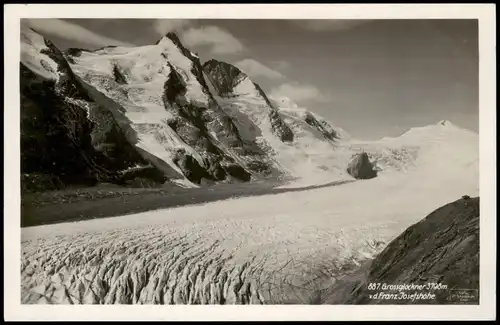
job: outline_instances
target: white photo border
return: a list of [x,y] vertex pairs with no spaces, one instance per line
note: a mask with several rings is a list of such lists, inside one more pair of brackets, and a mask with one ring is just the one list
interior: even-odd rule
[[[270,320],[443,320],[496,319],[496,170],[495,166],[496,150],[496,53],[495,4],[261,4],[31,4],[6,4],[4,11],[4,166],[4,320]],[[303,305],[235,306],[141,305],[103,305],[60,306],[22,305],[20,294],[20,272],[19,266],[21,254],[20,199],[20,157],[19,82],[20,18],[114,18],[251,19],[478,19],[479,33],[480,175],[480,305],[432,306],[356,306],[337,305],[311,306]]]

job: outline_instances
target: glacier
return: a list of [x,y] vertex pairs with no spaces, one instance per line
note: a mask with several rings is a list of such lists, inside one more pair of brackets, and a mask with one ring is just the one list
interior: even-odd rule
[[[132,48],[108,47],[93,51],[73,50],[61,54],[65,61],[55,62],[56,48],[34,30],[22,30],[21,64],[39,79],[55,83],[54,89],[63,91],[68,83],[86,95],[84,99],[63,95],[83,119],[93,115],[98,107],[126,142],[134,153],[122,170],[148,164],[163,172],[168,182],[184,187],[198,187],[203,177],[222,182],[279,179],[285,183],[279,187],[293,189],[343,180],[354,181],[340,185],[254,197],[237,198],[109,218],[22,228],[21,288],[22,304],[251,304],[308,303],[316,286],[334,280],[379,253],[389,241],[436,208],[465,194],[472,196],[479,194],[479,136],[448,121],[411,129],[398,137],[369,141],[358,140],[333,123],[285,98],[269,98],[260,87],[236,67],[214,60],[202,64],[173,34],[162,37],[156,44]],[[366,152],[379,172],[377,178],[355,181],[345,170],[352,154]]]

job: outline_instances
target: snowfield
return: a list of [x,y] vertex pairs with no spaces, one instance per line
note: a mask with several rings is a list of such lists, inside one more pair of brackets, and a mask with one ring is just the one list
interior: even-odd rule
[[[456,137],[447,139],[462,142],[462,146],[437,146],[447,151],[430,162],[432,150],[422,157],[422,166],[407,171],[382,173],[377,178],[310,190],[228,200],[112,218],[26,228],[22,229],[22,303],[71,303],[172,304],[307,303],[312,290],[308,282],[327,268],[333,282],[335,274],[342,274],[342,268],[356,265],[380,252],[390,240],[435,209],[465,194],[475,196],[479,193],[477,144]],[[444,169],[437,163],[442,160],[455,166]]]
[[[130,125],[138,135],[138,141],[136,146],[157,157],[167,164],[162,164],[162,170],[168,174],[176,183],[183,183],[191,187],[196,186],[185,179],[181,170],[172,160],[174,149],[181,148],[189,152],[200,164],[203,160],[198,153],[190,147],[186,145],[166,122],[174,116],[164,106],[162,99],[163,88],[171,69],[162,55],[166,57],[183,71],[189,71],[193,63],[181,54],[179,49],[170,39],[163,37],[157,45],[150,45],[130,49],[118,47],[108,48],[93,52],[83,51],[79,56],[74,58],[74,64],[70,64],[74,72],[100,92],[121,106],[111,110],[117,120],[126,125]],[[206,103],[208,99],[191,73],[184,73],[184,77],[187,84],[187,95],[194,101]],[[123,85],[119,84],[114,81],[115,68],[128,82]]]
[[[216,90],[212,79],[203,70],[199,79],[192,70],[200,64],[187,54],[182,46],[166,35],[155,44],[129,48],[121,47],[106,47],[96,51],[78,50],[65,56],[71,72],[75,74],[78,86],[83,88],[96,103],[108,110],[132,146],[138,149],[142,156],[166,175],[172,182],[188,187],[199,186],[187,179],[184,171],[174,162],[180,149],[194,158],[200,166],[206,167],[207,149],[196,148],[186,140],[199,136],[193,124],[188,127],[192,132],[179,132],[170,127],[177,124],[180,114],[176,105],[164,102],[165,86],[174,70],[185,85],[186,91],[181,97],[201,111],[209,108],[209,114],[213,121],[207,124],[210,139],[223,153],[248,170],[250,164],[256,161],[266,166],[270,174],[282,178],[302,178],[313,184],[353,178],[344,170],[353,153],[349,135],[340,128],[299,106],[287,97],[271,99],[272,105],[261,88],[243,73],[233,76],[223,76],[235,79],[229,95],[221,97]],[[50,79],[58,79],[58,64],[45,54],[48,49],[44,37],[29,29],[22,29],[21,62],[34,73]],[[228,129],[221,120],[224,116],[231,119],[245,145],[245,154],[239,153],[225,143],[224,134]],[[274,133],[286,132],[289,127],[294,141],[285,141]],[[339,136],[334,140],[325,138],[322,128]],[[72,102],[89,113],[88,104]],[[308,117],[312,118],[318,125],[306,123]],[[257,178],[263,176],[254,173],[252,177]],[[212,96],[216,103],[211,105]]]
[[[184,187],[196,187],[173,160],[179,149],[183,149],[204,167],[203,149],[195,150],[168,124],[177,111],[163,100],[170,72],[175,71],[186,88],[185,100],[196,109],[202,107],[210,111],[214,119],[207,130],[217,129],[218,118],[228,115],[234,123],[243,142],[257,152],[243,157],[227,147],[214,131],[209,133],[222,152],[244,166],[249,158],[265,163],[294,178],[294,182],[280,187],[294,189],[277,194],[239,198],[104,219],[22,228],[21,289],[22,304],[244,304],[310,303],[318,286],[331,284],[338,277],[379,253],[390,240],[437,208],[464,195],[477,196],[479,192],[479,135],[457,127],[447,121],[412,129],[399,137],[370,141],[353,140],[346,132],[285,98],[274,99],[271,106],[248,77],[242,78],[227,97],[216,96],[214,86],[204,72],[193,74],[193,60],[167,36],[154,45],[134,48],[110,47],[94,51],[83,51],[72,57],[70,66],[78,82],[95,102],[109,110],[131,144],[145,152],[145,156],[173,181]],[[21,61],[29,69],[46,79],[63,80],[56,63],[46,55],[47,46],[43,37],[29,30],[22,33]],[[345,171],[353,154],[365,151],[379,172],[377,178],[302,190],[296,188],[354,179]],[[293,132],[293,140],[276,136],[276,130]],[[215,109],[209,108],[212,96],[216,99]]]

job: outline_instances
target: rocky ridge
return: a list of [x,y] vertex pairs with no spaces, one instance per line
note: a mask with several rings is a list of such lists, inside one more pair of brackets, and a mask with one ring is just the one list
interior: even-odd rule
[[[466,195],[460,199],[438,208],[422,220],[406,229],[403,233],[389,243],[380,254],[357,272],[340,280],[328,290],[324,303],[329,304],[468,304],[479,304],[479,197],[471,198]],[[428,298],[410,299],[412,293],[427,294]],[[368,287],[369,283],[379,283],[386,286],[378,288]],[[404,287],[409,285],[422,286],[420,290]],[[375,294],[387,296],[394,297],[389,300]],[[432,293],[434,298],[429,297]]]
[[[21,102],[22,120],[23,183],[31,190],[52,189],[81,184],[90,185],[103,182],[125,185],[136,177],[136,173],[160,186],[165,183],[193,186],[208,182],[250,181],[255,178],[267,177],[298,176],[283,166],[280,151],[299,150],[295,133],[286,120],[291,118],[270,100],[259,85],[232,64],[210,59],[202,65],[199,57],[186,48],[175,34],[169,32],[154,45],[131,48],[109,46],[94,50],[71,48],[61,52],[54,44],[32,29],[22,29],[21,80],[22,98]],[[325,122],[318,122],[310,113],[299,128],[312,128],[324,135],[325,140],[335,141],[335,130]],[[45,159],[47,163],[37,163]]]

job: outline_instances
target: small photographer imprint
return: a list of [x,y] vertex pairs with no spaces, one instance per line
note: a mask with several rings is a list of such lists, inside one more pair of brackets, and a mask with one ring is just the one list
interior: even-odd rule
[[449,301],[451,302],[464,303],[468,302],[469,303],[479,303],[479,299],[478,290],[476,289],[450,289],[449,296]]

